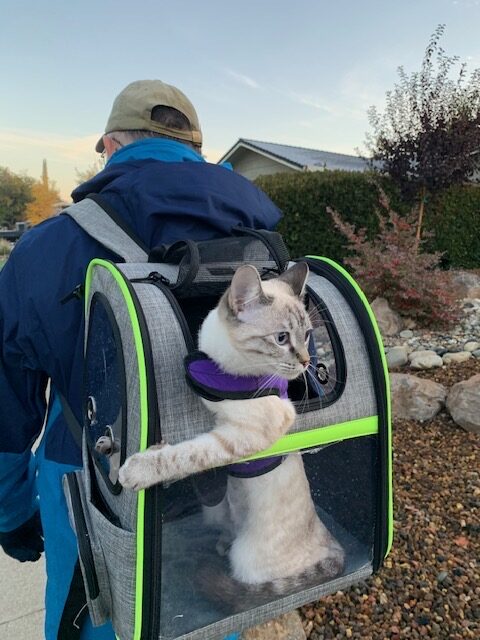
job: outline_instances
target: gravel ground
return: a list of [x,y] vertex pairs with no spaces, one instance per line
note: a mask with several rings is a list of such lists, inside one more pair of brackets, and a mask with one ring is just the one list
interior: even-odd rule
[[[412,638],[456,639],[480,639],[480,449],[478,436],[465,432],[453,422],[446,412],[442,412],[432,421],[422,424],[412,421],[396,421],[394,427],[394,541],[392,550],[379,573],[363,583],[344,592],[340,592],[301,609],[302,620],[307,637],[314,640],[354,638],[374,640]],[[474,359],[461,364],[414,373],[449,386],[480,372],[480,360]]]

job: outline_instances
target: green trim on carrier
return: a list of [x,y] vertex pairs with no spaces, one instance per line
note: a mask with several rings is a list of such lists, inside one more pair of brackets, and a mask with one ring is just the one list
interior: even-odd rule
[[[105,268],[114,278],[124,298],[131,322],[138,362],[140,395],[140,436],[139,451],[146,450],[148,443],[148,404],[146,363],[140,326],[134,302],[124,276],[117,268],[114,263],[100,259],[93,259],[88,266],[85,283],[85,309],[87,310],[93,271],[95,266]],[[138,494],[137,503],[136,558],[135,587],[135,615],[133,640],[141,640],[142,630],[142,613],[144,569],[144,531],[145,509],[145,490],[140,490]]]
[[387,427],[386,432],[388,457],[387,458],[388,511],[388,537],[385,558],[389,553],[393,543],[393,490],[392,467],[392,438],[391,407],[390,382],[388,367],[384,350],[382,339],[375,316],[367,299],[361,288],[351,275],[340,265],[331,259],[319,256],[310,255],[306,257],[318,260],[328,264],[339,272],[352,286],[365,307],[370,319],[377,341],[384,372],[386,399],[386,417]]
[[363,418],[333,425],[295,433],[290,433],[278,440],[275,444],[259,453],[241,460],[244,461],[251,461],[271,456],[284,455],[293,452],[318,446],[332,444],[346,439],[350,439],[363,436],[374,435],[378,434],[378,416],[370,416],[372,417]]

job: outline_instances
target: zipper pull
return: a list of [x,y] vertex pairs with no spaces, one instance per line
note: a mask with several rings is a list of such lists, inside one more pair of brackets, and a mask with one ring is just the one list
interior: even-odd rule
[[166,286],[170,286],[171,284],[170,280],[161,274],[157,272],[152,272],[148,275],[147,279],[152,281],[155,282],[160,282]]
[[63,298],[59,301],[63,305],[70,301],[71,300],[76,298],[80,300],[83,298],[84,294],[84,288],[83,284],[79,284],[68,294]]
[[169,287],[171,286],[170,280],[158,272],[154,271],[149,274],[148,276],[140,278],[135,278],[130,280],[130,282],[135,283],[151,283],[155,284],[157,283],[161,283]]

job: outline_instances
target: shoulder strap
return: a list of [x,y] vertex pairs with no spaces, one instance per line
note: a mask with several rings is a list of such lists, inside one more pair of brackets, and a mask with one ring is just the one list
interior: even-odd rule
[[62,213],[69,216],[90,236],[106,248],[112,251],[119,256],[126,262],[137,263],[147,262],[149,250],[139,237],[132,231],[121,217],[97,194],[91,194],[83,200],[65,209]]
[[57,639],[79,640],[85,618],[88,611],[86,594],[81,570],[78,557],[77,558],[66,601],[65,602],[58,631]]

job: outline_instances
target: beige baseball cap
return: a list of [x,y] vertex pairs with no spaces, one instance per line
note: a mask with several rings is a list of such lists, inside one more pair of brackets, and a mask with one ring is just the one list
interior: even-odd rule
[[[105,133],[127,130],[148,130],[187,141],[199,146],[202,144],[202,135],[197,114],[190,100],[178,89],[159,80],[139,80],[131,83],[115,98],[110,115],[105,128]],[[157,106],[167,106],[178,110],[190,121],[191,131],[179,130],[164,126],[151,119],[152,109]],[[103,135],[97,143],[95,149],[100,153],[104,151]]]

